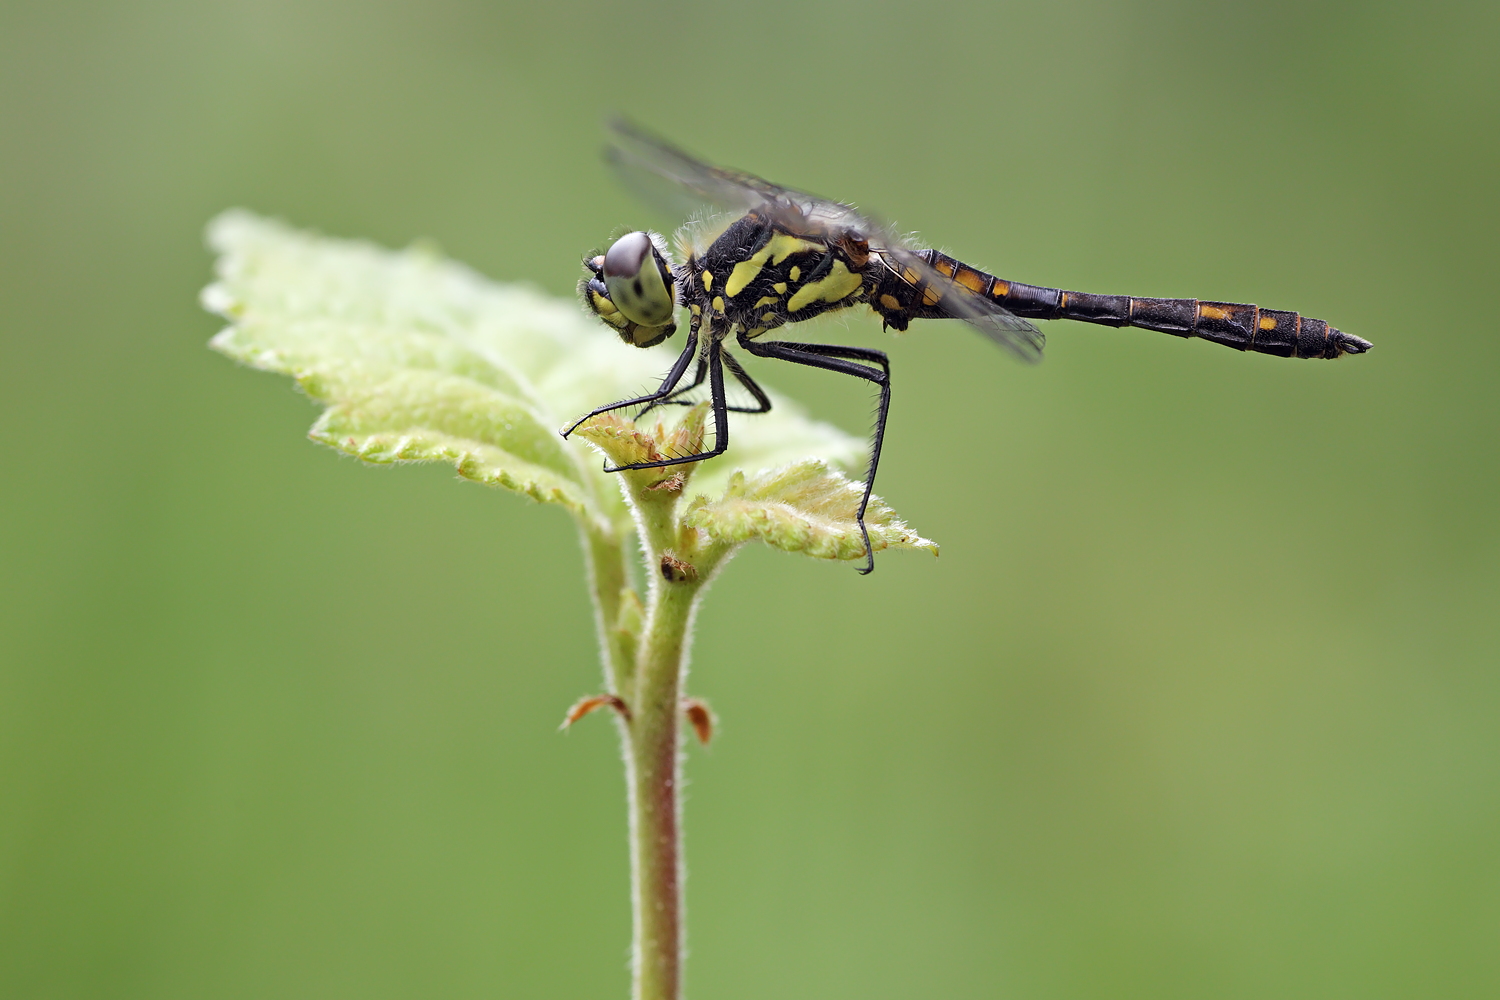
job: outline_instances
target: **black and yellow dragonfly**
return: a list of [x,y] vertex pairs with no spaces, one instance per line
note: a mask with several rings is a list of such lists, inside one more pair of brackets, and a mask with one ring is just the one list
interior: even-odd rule
[[[1029,320],[1070,319],[1117,327],[1132,326],[1282,357],[1332,359],[1369,350],[1372,344],[1310,317],[1249,304],[1082,293],[1003,280],[932,249],[925,249],[853,207],[776,185],[749,174],[711,166],[627,122],[614,121],[610,159],[627,173],[666,181],[720,210],[717,217],[685,226],[678,234],[679,261],[659,234],[639,230],[620,237],[603,253],[584,260],[587,274],[578,287],[586,305],[633,347],[651,347],[673,335],[679,306],[689,313],[688,340],[656,391],[596,408],[567,429],[565,437],[590,418],[613,410],[678,402],[707,379],[714,426],[714,445],[706,451],[606,469],[611,472],[697,462],[723,453],[729,445],[728,412],[768,412],[772,402],[725,346],[731,338],[750,355],[781,360],[868,380],[880,389],[865,491],[856,515],[866,546],[865,574],[874,567],[864,518],[879,462],[890,402],[890,365],[886,353],[874,349],[768,338],[773,330],[832,311],[861,306],[874,310],[885,326],[902,332],[915,319],[958,319],[975,328],[1025,362],[1039,361],[1045,338]],[[730,406],[725,392],[725,370],[748,392],[755,405]]]

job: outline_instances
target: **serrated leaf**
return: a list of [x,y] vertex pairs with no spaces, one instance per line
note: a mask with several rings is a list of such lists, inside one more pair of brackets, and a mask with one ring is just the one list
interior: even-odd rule
[[[700,496],[682,520],[684,524],[704,531],[716,541],[735,544],[757,539],[782,549],[828,559],[855,559],[865,557],[864,545],[855,516],[864,488],[817,459],[806,459],[751,478],[735,472],[724,495],[715,501]],[[910,530],[878,496],[872,496],[865,517],[872,548],[921,548],[937,554],[938,545]]]
[[[557,430],[602,402],[638,395],[670,366],[672,350],[631,350],[575,303],[556,301],[523,287],[492,282],[426,248],[391,252],[363,242],[327,238],[234,210],[211,223],[208,241],[219,254],[218,281],[203,292],[204,305],[232,323],[211,342],[214,348],[253,367],[292,375],[311,398],[327,406],[311,436],[368,462],[441,461],[452,463],[466,479],[497,485],[619,525],[627,520],[619,488],[584,442],[561,440]],[[731,454],[704,464],[695,485],[716,492],[735,467],[759,469],[811,454],[837,462],[858,462],[864,448],[860,441],[829,425],[809,420],[795,404],[775,395],[773,413],[737,421]]]

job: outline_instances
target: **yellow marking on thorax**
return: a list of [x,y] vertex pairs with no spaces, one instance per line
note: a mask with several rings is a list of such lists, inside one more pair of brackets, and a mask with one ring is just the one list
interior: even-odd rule
[[1229,317],[1229,311],[1223,308],[1202,303],[1198,306],[1199,319],[1224,320]]
[[835,260],[828,274],[817,281],[809,283],[799,288],[787,303],[787,309],[791,312],[796,312],[815,302],[822,301],[832,303],[841,301],[860,289],[863,284],[862,276],[849,271],[843,261]]
[[819,251],[826,249],[822,244],[810,241],[786,234],[776,233],[771,238],[767,245],[767,249],[771,251],[771,263],[778,266],[788,257],[796,253]]
[[773,284],[773,290],[780,295],[785,295],[789,287],[786,282],[780,282]]
[[1277,329],[1277,321],[1275,317],[1266,315],[1261,315],[1258,324],[1259,329],[1263,331],[1270,331]]
[[764,306],[775,305],[779,300],[772,296],[764,296],[756,301],[752,307],[753,308],[759,308]]
[[766,245],[750,257],[736,264],[724,285],[724,294],[730,298],[735,298],[759,275],[768,261],[774,266],[780,264],[791,255],[824,249],[820,244],[783,233],[773,233]]
[[710,272],[706,270],[701,273],[701,280],[702,286],[705,292],[711,291],[714,279],[714,275]]
[[715,296],[712,301],[712,307],[715,312],[722,313],[724,312],[725,306],[724,298],[721,296]]
[[891,310],[899,310],[901,306],[900,302],[894,297],[888,294],[883,294],[878,298],[882,305]]
[[724,294],[730,298],[734,298],[759,275],[772,250],[772,244],[768,244],[749,258],[737,263],[732,270],[724,286]]
[[799,266],[794,265],[789,272],[789,277],[792,282],[800,281],[801,271]]

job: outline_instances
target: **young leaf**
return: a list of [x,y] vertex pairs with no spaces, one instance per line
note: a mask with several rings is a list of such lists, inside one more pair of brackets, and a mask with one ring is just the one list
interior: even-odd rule
[[[513,490],[620,529],[629,521],[617,482],[602,472],[599,456],[582,441],[562,441],[557,430],[603,402],[637,395],[657,382],[671,361],[670,350],[631,349],[575,304],[550,299],[524,287],[494,283],[426,248],[391,252],[366,243],[325,238],[241,211],[230,211],[209,225],[209,243],[219,254],[218,281],[203,292],[204,305],[232,324],[212,340],[212,347],[248,365],[293,376],[309,396],[326,407],[311,437],[369,462],[440,461],[452,463],[463,477]],[[758,469],[813,454],[835,462],[858,462],[864,443],[826,424],[808,420],[796,405],[775,395],[773,413],[738,421],[731,455],[704,464],[695,486],[717,492],[734,467]]]
[[[736,471],[723,497],[714,501],[700,496],[683,518],[683,524],[702,530],[716,541],[737,544],[756,538],[781,549],[828,559],[855,559],[865,557],[864,546],[855,516],[864,485],[852,481],[817,459],[808,459],[750,478]],[[866,515],[866,524],[873,548],[922,548],[937,554],[939,546],[910,530],[878,496],[872,496]]]

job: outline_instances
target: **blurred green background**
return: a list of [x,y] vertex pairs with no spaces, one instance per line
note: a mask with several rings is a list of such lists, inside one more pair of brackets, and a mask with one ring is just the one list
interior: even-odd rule
[[[691,688],[721,713],[720,739],[689,759],[690,994],[706,998],[1471,998],[1500,996],[1500,344],[1489,304],[1500,259],[1500,5],[1347,3],[672,4],[311,2],[10,2],[0,6],[0,406],[6,435],[0,506],[0,996],[22,998],[625,997],[629,929],[622,787],[612,727],[598,719],[558,736],[563,708],[600,684],[575,538],[567,516],[428,468],[372,471],[304,440],[315,411],[283,380],[237,368],[203,348],[218,324],[195,305],[210,274],[202,224],[232,204],[395,247],[426,236],[490,275],[570,295],[580,255],[618,227],[663,224],[613,183],[598,159],[603,113],[619,108],[712,159],[875,208],[954,253],[1012,278],[1094,291],[1252,301],[1322,317],[1377,344],[1366,358],[1294,363],[1151,334],[1053,323],[1047,363],[1027,370],[956,326],[928,325],[898,340],[861,319],[819,333],[892,350],[897,397],[880,490],[944,555],[885,555],[873,577],[764,550],[746,551],[715,586],[700,621]],[[760,366],[768,381],[853,430],[866,425],[869,393],[840,379]]]

